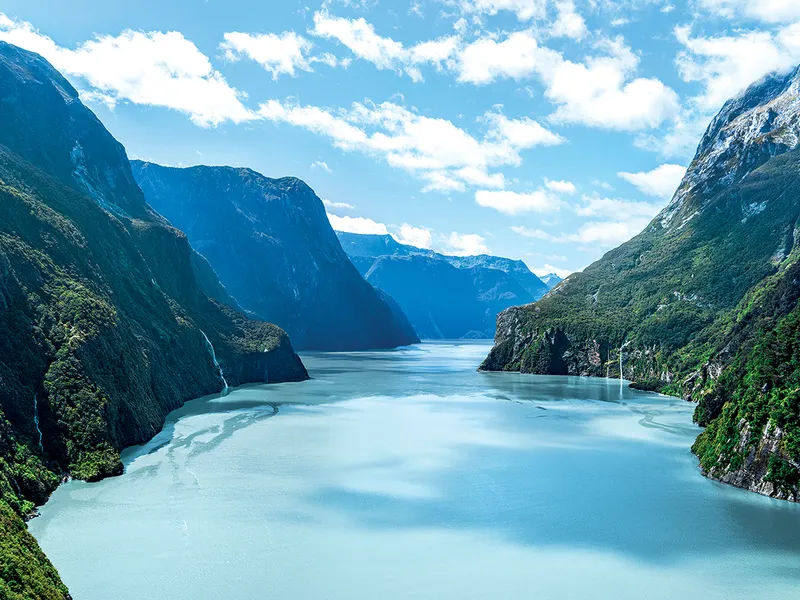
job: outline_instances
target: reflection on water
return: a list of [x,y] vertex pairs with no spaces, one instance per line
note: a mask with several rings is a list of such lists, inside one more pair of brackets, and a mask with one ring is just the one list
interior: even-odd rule
[[703,480],[688,449],[698,431],[691,423],[692,406],[675,399],[620,388],[617,381],[479,373],[474,370],[489,347],[481,343],[436,343],[389,352],[304,355],[304,360],[313,378],[310,382],[238,388],[227,396],[198,399],[172,414],[163,431],[146,445],[125,452],[126,475],[94,485],[74,481],[60,488],[30,527],[78,599],[258,598],[303,599],[515,598],[560,599],[800,598],[800,507]]

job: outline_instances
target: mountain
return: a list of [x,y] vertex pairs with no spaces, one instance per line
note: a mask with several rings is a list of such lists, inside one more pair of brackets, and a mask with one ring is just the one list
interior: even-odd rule
[[344,252],[327,218],[323,204],[310,187],[297,178],[270,179],[250,169],[200,166],[187,168],[172,168],[133,160],[133,173],[150,204],[173,224],[185,232],[192,246],[208,260],[227,290],[243,308],[257,317],[277,324],[286,329],[297,348],[319,350],[351,350],[394,347],[420,341],[402,313],[391,306],[355,269]]
[[786,74],[770,75],[725,104],[708,128],[685,177],[669,205],[635,238],[615,249],[581,273],[573,274],[536,304],[512,308],[499,315],[495,346],[481,368],[540,373],[623,376],[639,387],[675,394],[697,402],[695,421],[707,427],[693,447],[705,475],[772,496],[797,500],[800,477],[800,352],[797,341],[800,330],[800,148],[800,69]]
[[542,282],[546,285],[549,290],[553,288],[560,283],[563,279],[554,273],[550,273],[540,277]]
[[213,276],[193,254],[185,236],[151,210],[133,177],[124,149],[81,102],[75,89],[40,56],[0,42],[0,223],[0,527],[0,598],[68,598],[67,590],[23,523],[65,476],[94,480],[121,473],[120,449],[147,440],[161,429],[166,415],[187,400],[246,382],[300,380],[308,377],[285,332],[275,326],[247,319],[243,314],[209,298],[198,286],[198,272],[208,280]]
[[499,311],[521,302],[530,302],[542,296],[547,290],[546,286],[520,261],[484,255],[464,257],[449,256],[399,243],[389,235],[366,235],[338,232],[342,246],[365,279],[394,298],[408,317],[418,334],[427,339],[486,338],[493,336],[496,316]]
[[523,261],[485,255],[459,257],[455,256],[443,256],[449,263],[460,269],[490,269],[502,271],[508,275],[535,299],[542,297],[549,289],[545,283],[531,271]]

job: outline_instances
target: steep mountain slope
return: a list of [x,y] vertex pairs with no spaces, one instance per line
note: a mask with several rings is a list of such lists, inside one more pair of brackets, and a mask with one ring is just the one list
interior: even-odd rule
[[606,255],[583,272],[572,275],[537,303],[507,310],[498,317],[497,343],[481,368],[542,373],[620,376],[635,381],[638,386],[678,394],[699,402],[695,420],[709,426],[695,445],[705,474],[764,493],[796,499],[800,448],[794,437],[800,418],[792,384],[797,380],[796,331],[798,284],[796,263],[800,238],[800,71],[785,74],[769,76],[726,104],[710,125],[673,200],[641,234]]
[[180,169],[133,161],[133,172],[149,203],[175,225],[185,231],[192,246],[207,259],[228,291],[242,307],[258,317],[285,327],[297,348],[321,350],[345,350],[394,347],[419,341],[405,318],[391,308],[376,290],[364,280],[349,261],[328,221],[322,202],[306,184],[295,178],[270,179],[248,169],[202,166]]
[[484,255],[464,257],[447,256],[432,251],[401,244],[388,235],[365,235],[338,232],[342,245],[354,264],[370,283],[390,294],[401,307],[421,337],[429,339],[454,338],[485,338],[493,336],[496,316],[501,310],[522,302],[530,302],[542,296],[547,290],[546,286],[520,261]]
[[92,481],[121,472],[120,448],[148,439],[161,429],[165,415],[188,399],[219,391],[227,383],[298,380],[308,377],[286,334],[274,325],[252,321],[236,311],[210,300],[198,287],[191,250],[185,237],[150,209],[132,176],[124,149],[81,102],[72,86],[40,56],[0,42],[0,211],[0,511],[0,598],[65,598],[68,592],[21,522],[67,475]]

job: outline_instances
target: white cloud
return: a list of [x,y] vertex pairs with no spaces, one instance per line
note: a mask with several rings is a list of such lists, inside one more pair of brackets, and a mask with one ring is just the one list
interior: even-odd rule
[[640,218],[624,221],[603,221],[589,222],[581,226],[576,233],[565,236],[562,240],[581,244],[592,245],[605,248],[614,247],[629,240],[647,226],[649,219]]
[[540,213],[558,211],[563,203],[558,196],[544,189],[540,189],[526,193],[519,193],[511,191],[500,191],[478,190],[475,195],[475,200],[478,205],[490,208],[507,215],[515,215],[528,212],[535,212]]
[[[421,65],[434,65],[437,69],[455,72],[459,82],[477,85],[489,84],[498,79],[523,79],[536,75],[545,83],[545,96],[557,106],[552,118],[555,122],[577,123],[609,129],[632,130],[656,127],[679,111],[678,95],[656,78],[634,78],[640,60],[621,39],[601,39],[595,46],[600,53],[577,63],[565,59],[561,53],[540,45],[532,29],[512,32],[502,40],[488,34],[469,43],[464,42],[465,26],[459,25],[457,35],[448,36],[407,47],[400,42],[378,34],[373,26],[363,18],[351,19],[333,16],[323,10],[314,14],[313,35],[336,40],[351,50],[356,57],[370,62],[378,68],[405,73],[415,81],[423,80]],[[557,16],[550,29],[550,36],[566,36],[580,40],[588,34],[584,20],[575,10],[574,0],[558,0],[555,4]],[[533,17],[536,6],[541,5],[541,16],[545,16],[546,0],[536,3],[511,0],[488,0],[461,5],[469,11],[492,14],[500,10],[512,10],[529,18]]]
[[640,135],[634,142],[639,147],[656,152],[664,157],[691,158],[710,120],[726,101],[738,95],[751,84],[771,72],[788,70],[800,61],[800,22],[771,31],[757,30],[735,30],[731,33],[712,36],[693,36],[690,26],[675,27],[674,33],[683,50],[677,54],[676,62],[680,75],[685,81],[700,83],[702,90],[698,94],[686,100],[683,111],[674,117],[667,131],[660,135]]
[[489,112],[484,115],[484,120],[490,126],[489,135],[493,140],[506,141],[513,146],[523,148],[529,148],[541,145],[546,146],[555,146],[566,142],[565,138],[547,129],[537,122],[527,117],[520,119],[509,119],[501,113],[495,112]]
[[595,45],[601,54],[587,57],[584,62],[578,63],[567,60],[558,52],[540,45],[531,30],[514,32],[501,42],[488,38],[482,38],[466,46],[459,55],[457,67],[459,81],[482,85],[503,78],[521,79],[536,75],[545,83],[545,97],[557,106],[551,118],[554,122],[577,123],[606,129],[633,130],[657,127],[665,120],[677,114],[680,100],[674,91],[656,78],[633,78],[640,60],[620,38],[603,40]]
[[224,42],[219,45],[227,60],[236,61],[246,57],[257,62],[277,80],[280,74],[296,76],[296,69],[307,71],[312,71],[307,55],[312,47],[312,43],[294,32],[287,31],[279,35],[275,34],[250,34],[238,32],[224,33]]
[[378,34],[373,26],[363,18],[351,19],[333,16],[324,11],[314,13],[314,26],[310,33],[318,37],[335,40],[349,49],[356,57],[374,64],[378,69],[404,72],[414,81],[422,81],[422,76],[418,65],[430,64],[440,68],[447,62],[456,51],[460,43],[459,38],[452,36],[447,36],[434,40],[423,42],[407,49],[402,43]]
[[458,80],[478,85],[487,84],[501,78],[523,79],[534,73],[543,53],[558,54],[550,50],[540,47],[531,30],[513,32],[504,40],[500,42],[490,38],[482,38],[466,46],[458,57]]
[[581,224],[576,230],[558,233],[516,225],[511,227],[512,231],[526,238],[555,243],[570,244],[578,244],[603,248],[616,246],[628,240],[644,229],[661,208],[658,204],[584,195],[581,204],[572,208],[579,217],[593,218],[594,220]]
[[689,158],[693,155],[712,116],[706,111],[702,111],[695,108],[687,108],[680,114],[673,118],[666,132],[660,135],[647,134],[638,136],[634,141],[634,145],[640,148],[657,153],[663,157],[676,158]]
[[564,140],[527,118],[515,120],[496,113],[487,113],[479,121],[490,126],[489,130],[481,140],[445,119],[426,117],[397,104],[386,102],[378,105],[370,103],[354,103],[349,109],[336,112],[318,107],[296,105],[272,100],[260,106],[258,115],[268,120],[288,123],[330,138],[335,146],[345,150],[355,150],[383,157],[390,166],[412,173],[426,183],[425,190],[462,191],[469,185],[503,188],[504,176],[492,170],[502,166],[521,164],[520,152],[533,146],[560,144]]
[[726,101],[743,90],[750,84],[771,72],[788,70],[800,61],[800,22],[785,27],[775,32],[751,30],[738,32],[734,35],[725,35],[706,37],[692,37],[691,27],[685,26],[675,28],[676,39],[686,48],[679,53],[676,61],[682,78],[688,82],[700,82],[704,88],[704,92],[693,100],[699,109],[706,112],[715,111]]
[[79,44],[74,50],[57,45],[52,39],[38,32],[29,23],[12,20],[4,15],[0,21],[0,39],[40,54],[66,75],[84,79],[92,88],[91,93],[98,94],[108,104],[124,101],[145,105],[164,107],[186,113],[195,124],[203,126],[216,125],[226,121],[240,123],[257,117],[242,104],[244,94],[229,85],[221,74],[213,68],[208,58],[191,42],[178,32],[158,32],[124,31],[118,36],[103,35]]
[[327,209],[351,210],[355,209],[355,206],[351,204],[343,202],[335,202],[328,199],[322,199],[323,204]]
[[541,240],[550,241],[554,241],[554,236],[546,231],[539,229],[532,229],[522,226],[512,226],[510,229],[514,232],[524,237]]
[[720,16],[728,18],[737,17],[748,17],[771,23],[788,22],[800,18],[800,3],[796,0],[699,0],[699,5]]
[[485,238],[476,234],[461,234],[453,231],[447,239],[447,253],[452,255],[461,256],[469,256],[483,254],[489,254],[489,250],[486,244]]
[[311,167],[314,168],[318,168],[328,173],[332,173],[332,169],[330,168],[326,162],[317,160],[312,163]]
[[333,230],[350,233],[387,235],[388,231],[386,225],[364,217],[353,217],[345,216],[343,217],[328,213],[328,217]]
[[582,16],[576,12],[573,0],[561,0],[556,2],[557,14],[557,19],[550,30],[550,34],[555,37],[568,37],[580,41],[588,34],[588,29]]
[[514,13],[522,21],[526,21],[534,18],[539,19],[543,18],[546,14],[547,0],[461,0],[460,5],[462,10],[467,13],[476,13],[481,14],[494,15],[501,11],[508,11]]
[[584,204],[575,207],[575,211],[579,216],[588,217],[598,217],[614,219],[633,220],[639,222],[642,218],[650,220],[664,207],[658,204],[603,197],[595,195],[584,195],[582,199]]
[[629,173],[627,172],[619,172],[618,176],[638,188],[644,193],[648,195],[668,200],[673,196],[684,176],[687,170],[684,166],[673,164],[664,164],[648,172]]
[[402,44],[391,39],[382,37],[375,32],[374,27],[362,18],[352,20],[344,18],[332,16],[325,12],[316,12],[313,18],[315,27],[310,31],[315,36],[337,40],[348,48],[358,57],[367,60],[382,69],[391,69],[396,68],[396,64],[401,61],[406,52]]
[[576,186],[572,182],[563,180],[557,181],[545,179],[545,187],[550,190],[557,193],[568,194],[574,194],[577,190]]
[[595,127],[628,131],[656,127],[679,111],[679,99],[674,91],[656,78],[632,78],[640,61],[620,37],[613,40],[607,40],[597,45],[605,54],[586,58],[586,63],[575,63],[558,56],[557,60],[544,61],[538,69],[547,87],[545,96],[556,104],[557,108],[551,119],[557,122],[578,123]]
[[418,248],[431,249],[433,245],[433,238],[432,231],[426,228],[420,227],[415,227],[408,224],[403,224],[393,236],[395,240],[402,244],[413,246]]

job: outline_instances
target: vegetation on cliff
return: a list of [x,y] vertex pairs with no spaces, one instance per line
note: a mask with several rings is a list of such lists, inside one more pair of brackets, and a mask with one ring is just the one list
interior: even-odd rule
[[65,598],[69,594],[23,524],[66,475],[92,481],[121,472],[120,449],[147,439],[161,429],[165,415],[189,399],[221,390],[222,381],[206,340],[207,335],[230,384],[306,379],[307,374],[284,332],[275,326],[257,322],[205,296],[198,284],[191,250],[185,236],[152,211],[134,182],[124,150],[80,102],[76,91],[41,57],[0,42],[0,227],[0,402],[0,598]]
[[638,387],[678,395],[698,402],[695,421],[707,427],[694,446],[704,472],[718,479],[777,497],[797,499],[800,478],[798,449],[800,364],[797,351],[800,280],[800,152],[797,148],[800,108],[800,73],[769,76],[726,104],[709,128],[672,202],[641,234],[607,254],[583,272],[571,275],[538,303],[509,310],[499,316],[496,344],[481,368],[488,370],[518,370],[524,372],[624,377]]

